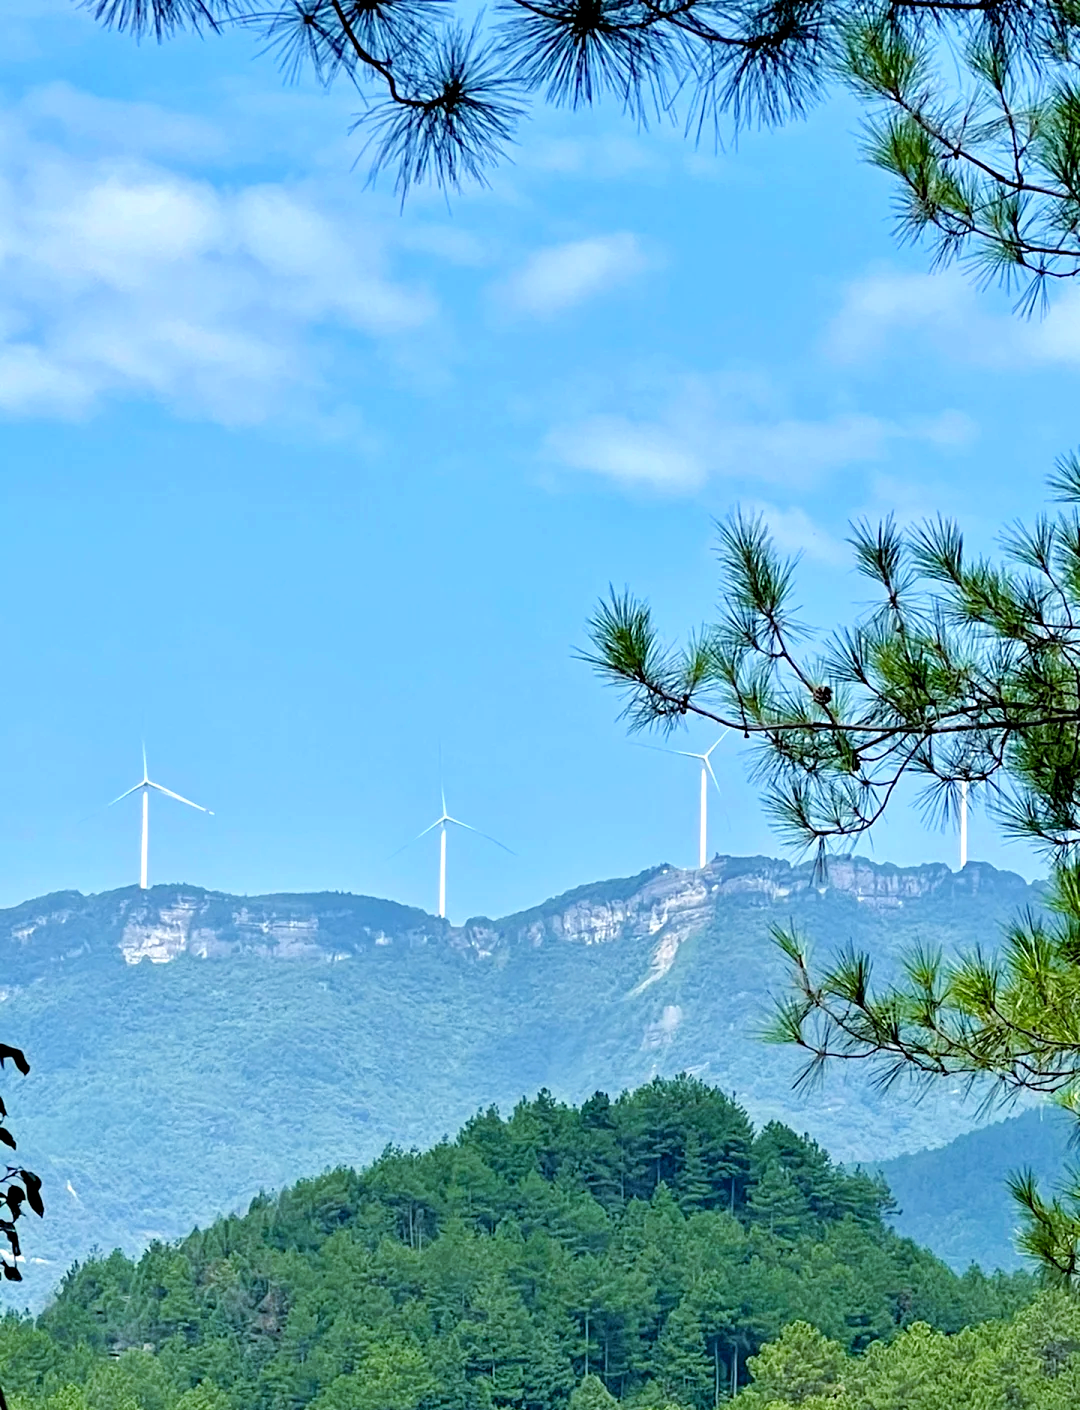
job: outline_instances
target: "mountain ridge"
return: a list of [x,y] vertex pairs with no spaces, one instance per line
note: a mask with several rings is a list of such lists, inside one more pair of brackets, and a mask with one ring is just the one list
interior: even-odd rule
[[[812,863],[795,864],[761,856],[740,858],[717,856],[703,869],[685,870],[662,864],[632,876],[587,884],[500,919],[474,915],[459,926],[402,902],[346,892],[234,894],[181,883],[161,883],[144,891],[134,886],[88,895],[68,889],[0,910],[0,963],[12,963],[2,948],[5,938],[28,946],[35,935],[90,918],[112,929],[122,926],[118,945],[128,963],[167,962],[185,952],[207,960],[245,952],[272,958],[350,958],[367,944],[420,944],[438,940],[479,959],[490,958],[500,945],[566,940],[598,945],[619,939],[625,926],[638,923],[654,934],[682,915],[691,924],[717,899],[740,894],[777,902],[795,895],[842,895],[874,907],[896,907],[948,890],[954,899],[987,890],[1009,892],[1012,903],[1038,901],[1043,883],[1028,883],[1016,874],[973,861],[960,874],[937,862],[906,868],[859,857],[831,859],[825,879],[819,878]],[[336,947],[345,936],[325,919],[351,925],[348,948],[328,948],[320,941],[326,933]],[[78,957],[78,952],[61,950],[54,958]]]
[[876,1094],[861,1071],[836,1070],[813,1094],[793,1093],[798,1054],[756,1042],[771,999],[786,984],[786,964],[770,935],[776,924],[796,925],[820,953],[846,945],[869,950],[885,979],[910,945],[988,948],[1017,909],[1039,903],[1040,885],[979,863],[956,875],[940,863],[907,869],[860,859],[834,859],[824,885],[809,864],[721,856],[700,872],[659,866],[632,877],[592,883],[500,920],[474,916],[459,926],[395,902],[331,892],[239,897],[191,886],[132,887],[88,897],[66,890],[0,912],[0,988],[4,1039],[26,1050],[33,1072],[3,1085],[23,1159],[45,1177],[49,1217],[29,1250],[52,1280],[95,1245],[135,1253],[153,1238],[173,1239],[254,1197],[336,1164],[363,1165],[386,1145],[425,1147],[490,1105],[505,1110],[544,1087],[561,1100],[580,1103],[598,1089],[616,1092],[686,1070],[733,1094],[759,1125],[776,1118],[822,1142],[838,1160],[875,1162],[949,1140],[978,1123],[961,1095],[941,1088],[921,1104]]

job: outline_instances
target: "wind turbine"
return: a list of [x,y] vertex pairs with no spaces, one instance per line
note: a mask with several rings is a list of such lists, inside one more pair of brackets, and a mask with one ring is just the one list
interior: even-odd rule
[[689,751],[671,751],[681,756],[697,759],[701,761],[699,831],[699,869],[703,869],[707,863],[707,815],[708,779],[711,778],[719,794],[719,785],[712,767],[710,757],[712,753],[724,737],[725,730],[705,753],[696,753]]
[[968,857],[968,798],[969,780],[961,779],[960,785],[959,834],[959,860],[960,870],[963,870],[967,863]]
[[439,906],[438,911],[439,918],[445,918],[446,914],[447,827],[449,823],[473,832],[513,855],[512,850],[496,839],[468,824],[449,815],[446,804],[445,791],[441,789],[442,812],[439,818],[419,834],[416,840],[420,839],[436,829],[440,830]]
[[727,733],[726,728],[709,749],[703,753],[670,749],[657,746],[646,745],[641,747],[654,748],[658,751],[699,760],[701,764],[699,828],[699,869],[703,869],[707,864],[707,816],[708,782],[710,778],[719,793],[719,785],[711,764],[711,755]]
[[113,806],[117,803],[138,792],[142,791],[142,816],[140,888],[148,889],[148,842],[149,820],[149,798],[150,790],[155,790],[179,802],[212,816],[212,811],[187,799],[157,783],[150,780],[148,776],[146,750],[143,746],[143,777],[141,781],[112,801],[108,806]]

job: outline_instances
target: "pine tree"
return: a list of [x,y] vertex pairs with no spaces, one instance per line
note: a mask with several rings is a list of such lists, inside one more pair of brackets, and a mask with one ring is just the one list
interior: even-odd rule
[[750,1191],[747,1203],[751,1218],[777,1238],[792,1240],[806,1230],[811,1220],[809,1204],[787,1169],[774,1160],[765,1167]]
[[695,1311],[713,1367],[713,1403],[717,1406],[726,1397],[730,1389],[729,1359],[728,1352],[736,1332],[739,1311],[729,1278],[714,1273],[707,1273],[696,1280],[685,1300]]
[[684,1214],[690,1214],[710,1207],[713,1201],[713,1187],[702,1151],[702,1142],[697,1130],[692,1127],[688,1134],[681,1168],[676,1185],[678,1203]]
[[681,1404],[706,1408],[714,1403],[713,1391],[714,1377],[712,1362],[705,1345],[705,1335],[698,1312],[691,1301],[685,1299],[669,1316],[657,1344],[654,1361],[656,1376],[666,1391]]
[[842,1347],[805,1322],[797,1321],[789,1324],[776,1341],[768,1344],[748,1360],[748,1368],[752,1376],[755,1396],[763,1405],[772,1402],[798,1404],[812,1396],[825,1395],[836,1386],[841,1377],[846,1359]]
[[[941,519],[902,531],[892,522],[856,525],[851,538],[857,568],[873,583],[880,601],[851,625],[817,639],[793,605],[794,564],[779,556],[762,522],[737,516],[721,528],[722,614],[682,650],[662,647],[647,605],[626,594],[603,602],[592,620],[592,661],[607,681],[623,686],[630,725],[671,727],[690,715],[736,729],[754,745],[769,808],[791,839],[816,845],[824,869],[830,844],[848,847],[884,817],[905,781],[922,781],[925,804],[946,819],[977,786],[1007,835],[1032,841],[1052,862],[1047,917],[1021,915],[1007,934],[1001,955],[979,953],[956,960],[915,949],[896,983],[874,987],[868,955],[848,954],[822,972],[812,971],[800,936],[780,931],[777,937],[791,964],[793,993],[777,1012],[773,1038],[797,1045],[807,1056],[806,1079],[833,1059],[876,1063],[881,1081],[990,1078],[1004,1095],[1025,1091],[1052,1097],[1080,1117],[1080,1054],[1075,1028],[1080,996],[1080,500],[1080,456],[1063,459],[1050,483],[1063,509],[1007,533],[999,561],[968,556],[959,526]],[[1080,1177],[1048,1200],[1021,1174],[1010,1184],[1029,1221],[1020,1243],[1057,1280],[1080,1280]]]
[[618,1401],[607,1389],[602,1380],[594,1374],[588,1374],[575,1389],[570,1397],[569,1410],[617,1410]]

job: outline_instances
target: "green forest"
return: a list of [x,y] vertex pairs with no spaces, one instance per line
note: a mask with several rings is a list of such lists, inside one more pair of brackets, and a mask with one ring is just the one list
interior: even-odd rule
[[[453,1410],[675,1406],[703,1410],[738,1393],[749,1405],[917,1406],[903,1386],[938,1375],[959,1383],[975,1367],[979,1386],[1026,1375],[1036,1394],[1079,1385],[1072,1348],[1080,1348],[1080,1316],[1026,1274],[957,1273],[886,1225],[892,1197],[881,1178],[837,1167],[820,1147],[776,1122],[755,1131],[742,1108],[713,1087],[682,1075],[612,1099],[600,1092],[575,1109],[542,1092],[504,1118],[494,1109],[476,1115],[457,1136],[423,1153],[391,1148],[362,1172],[335,1168],[173,1244],[156,1243],[136,1262],[117,1252],[75,1265],[41,1317],[8,1315],[0,1325],[0,1378],[14,1410]],[[953,1398],[955,1406],[1058,1406],[1063,1400]],[[1046,1320],[1053,1325],[1053,1353],[1038,1338]]]

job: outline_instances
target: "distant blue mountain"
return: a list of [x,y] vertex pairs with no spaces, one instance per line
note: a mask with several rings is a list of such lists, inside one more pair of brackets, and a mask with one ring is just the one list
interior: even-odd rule
[[1014,1233],[1019,1222],[1018,1211],[1004,1186],[1008,1175],[1022,1168],[1032,1168],[1049,1194],[1061,1178],[1070,1160],[1069,1142],[1079,1129],[1076,1121],[1057,1107],[1045,1107],[1007,1119],[961,1136],[942,1147],[902,1156],[879,1165],[902,1209],[893,1222],[898,1231],[931,1249],[960,1272],[974,1262],[986,1269],[1001,1268],[1009,1271],[1026,1265],[1014,1246]]

